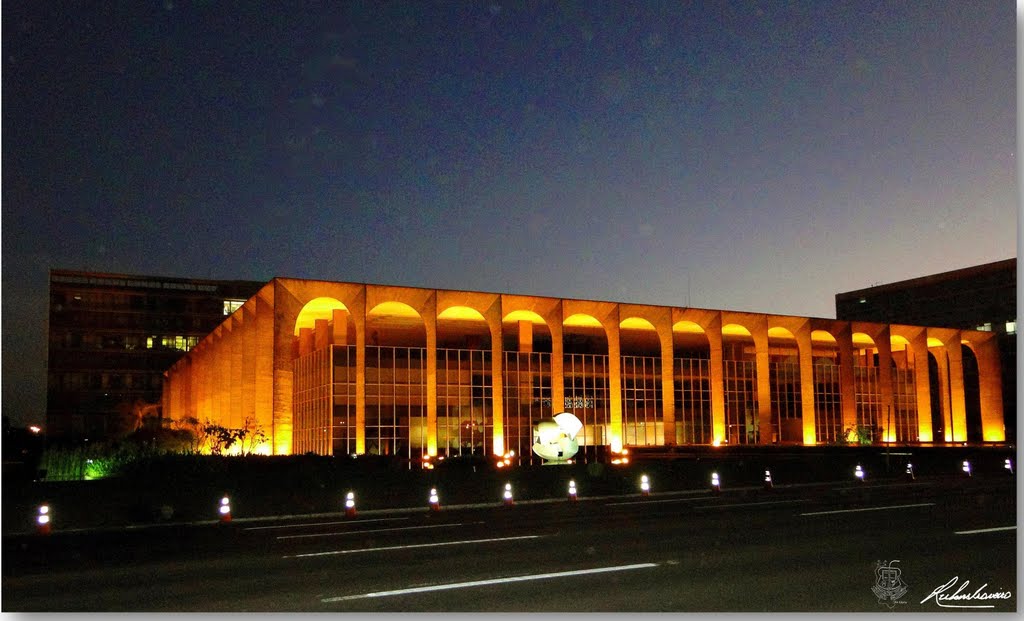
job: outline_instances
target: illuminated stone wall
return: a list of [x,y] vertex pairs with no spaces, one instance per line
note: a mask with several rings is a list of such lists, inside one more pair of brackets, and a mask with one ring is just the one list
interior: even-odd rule
[[[334,441],[357,453],[385,449],[366,446],[367,411],[380,413],[382,406],[407,413],[401,429],[426,430],[422,440],[392,441],[387,449],[438,454],[438,350],[451,366],[449,350],[485,350],[487,363],[486,452],[502,454],[510,448],[505,439],[505,421],[516,419],[517,436],[524,423],[505,407],[506,355],[544,353],[545,367],[531,382],[544,385],[545,416],[581,408],[580,420],[587,419],[588,397],[566,401],[565,362],[598,356],[607,367],[601,385],[607,406],[587,437],[602,437],[611,451],[621,451],[627,438],[654,437],[668,446],[684,441],[683,424],[701,416],[685,409],[704,398],[676,403],[678,366],[700,360],[710,379],[711,433],[706,435],[712,443],[749,442],[819,444],[816,404],[825,400],[815,383],[815,364],[834,365],[839,389],[829,388],[831,433],[868,421],[874,442],[893,441],[915,424],[917,442],[966,441],[966,413],[962,345],[978,359],[981,418],[985,442],[1005,440],[998,354],[992,333],[716,310],[279,278],[269,283],[166,373],[163,413],[171,419],[193,418],[235,428],[254,420],[269,436],[263,453],[333,452]],[[310,378],[294,376],[307,366],[296,360],[334,345],[347,346],[343,366],[345,381],[334,381],[320,369],[317,403],[346,404],[344,427],[323,422],[323,408],[304,405],[302,411],[318,412],[316,420],[296,420],[295,393],[311,390]],[[367,404],[367,350],[379,356],[384,348],[425,352],[422,371],[423,396],[404,396],[405,404],[383,395],[381,381],[404,387],[413,371],[384,376],[375,368]],[[655,389],[657,435],[624,426],[652,423],[649,409],[638,418],[637,381]],[[749,405],[742,430],[727,430],[726,399],[738,395]],[[458,404],[446,386],[446,374],[441,383],[441,416],[458,418]],[[731,385],[726,369],[739,364],[752,371],[748,389]],[[931,400],[934,387],[940,396],[944,437],[934,437]],[[643,359],[651,377],[636,378],[634,359]],[[516,386],[516,404],[527,403],[531,387]],[[929,355],[940,368],[935,388],[928,374]],[[876,377],[871,384],[857,384],[855,377]],[[916,407],[916,421],[906,412],[907,402]],[[441,435],[450,451],[452,431]],[[894,376],[904,382],[894,395]],[[292,437],[301,428],[304,440]],[[315,438],[314,426],[326,436]],[[910,399],[907,385],[917,389]],[[785,393],[788,406],[778,402]]]

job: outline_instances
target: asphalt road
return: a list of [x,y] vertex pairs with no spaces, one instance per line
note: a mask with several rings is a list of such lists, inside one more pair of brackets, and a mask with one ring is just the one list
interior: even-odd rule
[[[935,612],[946,606],[993,606],[961,610],[1011,612],[1017,609],[1015,478],[942,478],[886,483],[839,483],[785,488],[708,491],[479,507],[363,513],[352,519],[337,516],[132,529],[4,537],[2,607],[4,611],[217,611],[225,612],[454,611],[516,612],[641,611],[808,611]],[[894,569],[881,574],[900,579],[887,583],[875,572],[879,561]],[[884,595],[881,604],[873,586]]]

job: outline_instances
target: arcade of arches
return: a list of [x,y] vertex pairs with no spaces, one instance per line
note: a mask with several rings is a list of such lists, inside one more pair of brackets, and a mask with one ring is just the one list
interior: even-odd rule
[[585,423],[579,437],[582,457],[633,446],[739,444],[824,444],[856,441],[878,443],[1004,442],[998,350],[991,332],[490,293],[427,289],[278,278],[270,282],[167,372],[163,400],[165,416],[210,421],[235,428],[253,420],[269,437],[262,453],[379,454],[418,459],[421,455],[514,454],[522,460],[531,460],[532,428],[540,420],[567,410]]

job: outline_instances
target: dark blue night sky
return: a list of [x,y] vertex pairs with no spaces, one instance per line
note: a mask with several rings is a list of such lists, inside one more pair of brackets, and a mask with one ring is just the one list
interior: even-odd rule
[[3,412],[17,422],[42,421],[45,403],[47,281],[49,268],[189,277],[263,280],[283,276],[532,294],[833,317],[835,293],[1016,256],[1015,113],[1015,16],[1012,2],[242,2],[11,2],[3,6]]

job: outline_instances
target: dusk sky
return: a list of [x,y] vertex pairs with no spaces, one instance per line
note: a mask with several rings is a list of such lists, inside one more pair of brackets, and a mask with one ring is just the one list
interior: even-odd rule
[[1015,10],[1012,2],[782,2],[205,2],[124,1],[3,3],[2,249],[3,413],[17,423],[44,421],[49,269],[264,281],[279,276],[555,296],[832,317],[836,293],[1016,256],[1017,198],[1015,179]]

